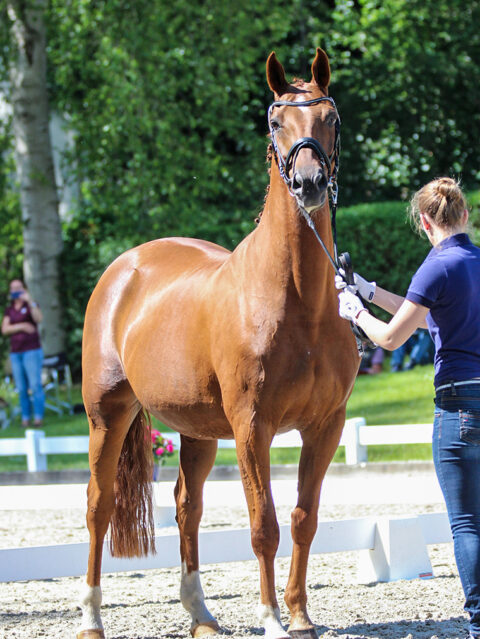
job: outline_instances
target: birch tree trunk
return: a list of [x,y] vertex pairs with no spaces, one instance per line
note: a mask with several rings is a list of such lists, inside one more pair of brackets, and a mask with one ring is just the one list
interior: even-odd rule
[[12,24],[12,36],[18,51],[11,68],[12,101],[17,174],[20,184],[20,198],[22,213],[24,252],[24,277],[25,283],[34,300],[38,302],[43,313],[41,332],[42,344],[46,354],[53,355],[64,351],[64,332],[62,326],[62,309],[59,293],[59,258],[62,248],[61,229],[49,131],[49,119],[46,77],[46,31],[44,19],[47,0],[8,0],[8,11]]

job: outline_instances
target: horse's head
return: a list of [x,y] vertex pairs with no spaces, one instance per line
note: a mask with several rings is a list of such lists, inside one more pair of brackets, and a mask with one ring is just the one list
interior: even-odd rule
[[287,82],[283,68],[273,51],[267,61],[267,77],[268,83],[275,96],[275,100],[269,109],[269,125],[273,148],[281,174],[291,193],[296,198],[299,205],[309,212],[324,205],[327,197],[327,188],[330,178],[334,178],[338,162],[339,128],[339,117],[333,100],[328,97],[328,87],[330,79],[330,70],[328,58],[323,49],[317,48],[316,56],[312,64],[312,77],[309,83],[296,79],[292,85]]

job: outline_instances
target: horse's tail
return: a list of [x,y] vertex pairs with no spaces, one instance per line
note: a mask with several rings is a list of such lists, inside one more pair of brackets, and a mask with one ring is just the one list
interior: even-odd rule
[[150,433],[151,427],[150,417],[141,409],[132,423],[124,441],[118,465],[114,491],[115,495],[115,505],[110,524],[111,528],[110,549],[112,556],[125,557],[144,556],[155,552],[155,545],[152,500],[152,480],[153,462]]

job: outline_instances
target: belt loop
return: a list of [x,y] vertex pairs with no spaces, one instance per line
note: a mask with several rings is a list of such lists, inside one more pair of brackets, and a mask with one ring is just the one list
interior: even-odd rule
[[450,382],[451,388],[451,392],[453,396],[456,396],[457,394],[455,387],[455,385],[453,381]]

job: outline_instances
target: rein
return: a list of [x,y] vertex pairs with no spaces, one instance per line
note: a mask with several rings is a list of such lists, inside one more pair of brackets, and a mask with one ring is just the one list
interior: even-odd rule
[[[328,177],[327,187],[331,202],[331,223],[333,238],[334,253],[333,258],[315,227],[314,222],[305,208],[299,205],[300,211],[306,222],[324,251],[336,274],[340,274],[339,270],[342,265],[346,273],[345,278],[348,284],[353,284],[353,267],[348,253],[343,253],[338,257],[337,247],[336,218],[338,195],[337,175],[339,166],[340,142],[340,126],[341,122],[333,97],[321,97],[302,102],[282,101],[275,101],[268,108],[268,123],[274,155],[282,178],[287,186],[290,195],[296,196],[292,189],[295,172],[295,163],[301,149],[306,148],[312,149],[318,157],[322,166],[326,170]],[[330,102],[334,107],[336,112],[334,150],[329,156],[319,141],[311,137],[302,137],[295,141],[292,145],[284,159],[279,149],[271,119],[273,108],[281,106],[304,107],[313,105],[326,101]],[[357,342],[357,346],[360,356],[363,354],[365,345],[371,348],[376,347],[361,328],[351,321],[351,327]],[[367,308],[369,304],[362,300]]]

